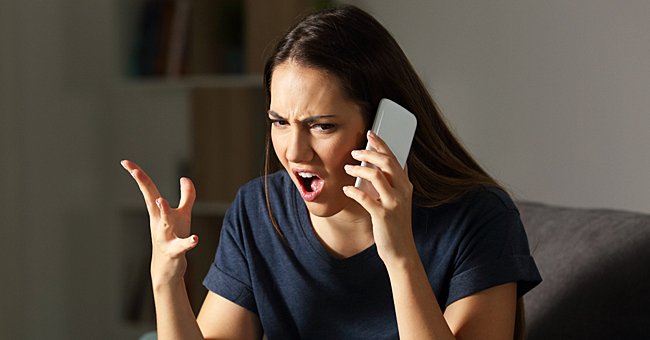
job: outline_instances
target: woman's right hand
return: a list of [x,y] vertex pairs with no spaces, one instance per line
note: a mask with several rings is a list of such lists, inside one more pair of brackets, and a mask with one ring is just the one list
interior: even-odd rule
[[159,286],[182,281],[188,264],[184,254],[198,244],[198,237],[190,234],[191,212],[196,196],[194,185],[189,178],[180,178],[180,185],[181,196],[178,208],[171,208],[167,200],[162,198],[156,186],[146,173],[134,162],[125,160],[120,163],[131,175],[135,179],[144,198],[149,216],[152,245],[151,276],[154,289]]

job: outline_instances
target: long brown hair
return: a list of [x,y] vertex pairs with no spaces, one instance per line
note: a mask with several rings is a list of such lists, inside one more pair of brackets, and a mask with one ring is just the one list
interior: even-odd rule
[[[268,108],[271,98],[270,87],[275,67],[289,60],[303,66],[316,68],[338,78],[346,95],[361,107],[368,128],[370,129],[380,98],[389,98],[415,114],[418,124],[411,150],[407,162],[409,178],[413,186],[413,203],[419,206],[432,207],[455,200],[470,190],[480,185],[499,186],[469,154],[450,130],[429,93],[402,50],[388,31],[369,14],[354,6],[345,5],[313,13],[297,23],[278,43],[271,57],[267,60],[264,71],[264,82]],[[270,133],[267,133],[267,142],[265,175],[279,168],[279,162],[273,150]]]

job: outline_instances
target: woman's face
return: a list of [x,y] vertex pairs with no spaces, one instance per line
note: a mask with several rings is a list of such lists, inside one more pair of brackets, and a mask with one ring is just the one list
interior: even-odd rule
[[357,203],[345,196],[341,187],[354,184],[354,179],[345,173],[344,164],[358,164],[351,156],[350,152],[363,146],[365,139],[365,124],[360,107],[345,97],[338,79],[314,68],[303,67],[292,62],[284,62],[276,67],[272,75],[269,117],[272,123],[271,136],[276,155],[291,177],[311,213],[321,217],[331,216]]

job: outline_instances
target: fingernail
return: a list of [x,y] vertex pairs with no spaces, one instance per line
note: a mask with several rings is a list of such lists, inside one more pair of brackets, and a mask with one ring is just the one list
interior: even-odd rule
[[359,156],[360,155],[360,151],[358,150],[353,150],[351,153],[352,156],[355,157]]
[[156,204],[159,208],[161,205],[161,200],[162,200],[161,198],[157,198],[155,201]]
[[342,189],[346,194],[349,189],[349,187],[347,186],[343,186]]
[[371,137],[375,137],[375,134],[372,130],[368,130],[367,135],[367,136],[373,138]]
[[345,165],[344,168],[345,171],[348,172],[352,169],[352,165]]

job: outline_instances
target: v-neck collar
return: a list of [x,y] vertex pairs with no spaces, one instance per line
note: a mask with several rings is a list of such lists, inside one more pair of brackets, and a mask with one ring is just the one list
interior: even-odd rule
[[375,258],[381,261],[379,258],[376,247],[374,243],[372,245],[356,254],[346,258],[341,259],[334,256],[326,249],[318,238],[312,226],[309,216],[309,212],[296,187],[292,188],[294,193],[293,198],[293,209],[304,238],[310,246],[313,255],[321,261],[323,261],[334,267],[343,268],[362,264],[370,259]]

